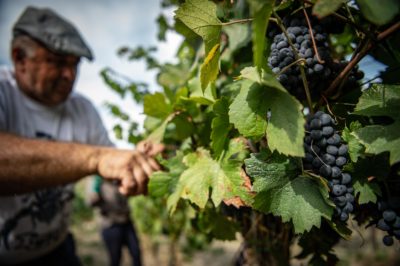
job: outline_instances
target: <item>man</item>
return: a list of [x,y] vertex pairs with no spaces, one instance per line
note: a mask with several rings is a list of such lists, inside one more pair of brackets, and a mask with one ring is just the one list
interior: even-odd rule
[[77,74],[80,58],[85,57],[92,61],[92,53],[74,26],[51,10],[28,7],[14,25],[11,55],[15,71],[0,70],[0,265],[80,265],[79,259],[75,256],[73,239],[68,232],[68,222],[73,194],[72,183],[85,176],[97,174],[106,179],[117,180],[120,193],[127,195],[136,195],[146,192],[148,177],[160,167],[151,156],[157,151],[150,146],[144,146],[143,152],[114,149],[98,114],[90,102],[82,96],[72,92],[74,82]]

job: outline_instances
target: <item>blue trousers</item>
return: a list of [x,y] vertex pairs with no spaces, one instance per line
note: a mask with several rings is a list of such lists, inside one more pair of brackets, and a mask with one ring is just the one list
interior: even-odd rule
[[141,254],[139,245],[139,241],[134,228],[132,222],[128,222],[121,224],[114,224],[111,226],[102,230],[102,237],[107,249],[109,255],[110,261],[110,266],[119,266],[121,261],[122,250],[123,246],[127,247],[132,258],[132,265],[137,266],[142,266],[141,258]]
[[54,250],[52,252],[32,261],[31,261],[16,265],[17,266],[82,266],[80,261],[76,254],[75,243],[72,234],[69,233],[64,241]]

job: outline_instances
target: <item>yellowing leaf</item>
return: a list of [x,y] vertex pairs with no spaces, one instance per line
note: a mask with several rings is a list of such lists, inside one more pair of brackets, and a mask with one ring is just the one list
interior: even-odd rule
[[200,78],[202,91],[204,92],[207,87],[209,83],[214,82],[217,77],[219,69],[218,64],[220,55],[220,51],[219,50],[220,44],[218,43],[211,49],[204,61],[204,62],[201,67]]

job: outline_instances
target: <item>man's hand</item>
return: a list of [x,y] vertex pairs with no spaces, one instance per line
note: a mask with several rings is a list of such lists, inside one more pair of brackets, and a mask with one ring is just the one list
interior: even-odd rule
[[138,195],[147,193],[147,185],[150,175],[155,171],[160,170],[159,164],[151,157],[139,151],[134,151],[113,149],[105,149],[100,152],[99,158],[97,166],[98,172],[103,178],[118,180],[120,183],[119,192],[125,195]]
[[165,145],[160,143],[154,143],[150,141],[146,140],[143,140],[136,145],[136,150],[141,152],[149,156],[153,156],[153,157],[160,153],[164,151],[165,147]]

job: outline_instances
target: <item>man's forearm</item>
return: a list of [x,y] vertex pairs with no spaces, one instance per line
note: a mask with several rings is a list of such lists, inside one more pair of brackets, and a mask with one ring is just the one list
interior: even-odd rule
[[88,175],[96,173],[99,153],[103,148],[81,144],[56,142],[22,138],[17,136],[5,133],[0,133],[0,195],[7,195],[32,191],[37,189],[70,183]]

